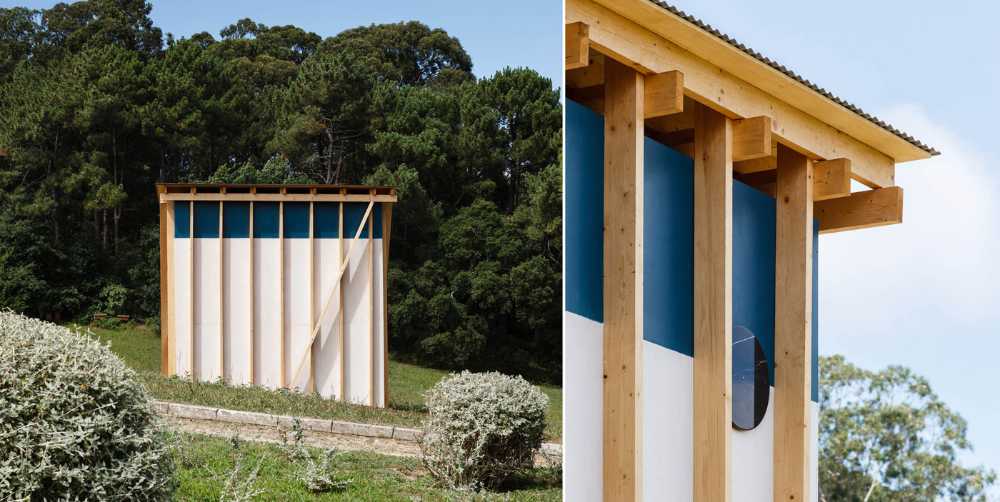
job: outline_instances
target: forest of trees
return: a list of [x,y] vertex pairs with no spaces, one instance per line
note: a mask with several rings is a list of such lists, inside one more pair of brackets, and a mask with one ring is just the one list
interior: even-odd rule
[[358,27],[325,39],[294,26],[267,26],[244,18],[220,30],[218,37],[206,32],[177,40],[154,25],[145,0],[87,0],[43,10],[0,8],[0,149],[7,153],[0,157],[0,306],[54,321],[84,319],[100,309],[156,321],[159,307],[157,181],[369,183],[397,186],[401,197],[393,218],[390,281],[391,350],[401,358],[445,368],[495,369],[556,382],[561,374],[561,104],[554,84],[531,69],[513,68],[478,80],[471,72],[473,62],[455,37],[417,22]]

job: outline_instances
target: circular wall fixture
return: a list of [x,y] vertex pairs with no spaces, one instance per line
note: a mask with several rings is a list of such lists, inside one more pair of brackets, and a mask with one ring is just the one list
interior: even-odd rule
[[770,389],[768,363],[759,340],[750,330],[742,325],[733,326],[732,369],[732,423],[734,428],[747,432],[757,427],[763,419],[768,406]]

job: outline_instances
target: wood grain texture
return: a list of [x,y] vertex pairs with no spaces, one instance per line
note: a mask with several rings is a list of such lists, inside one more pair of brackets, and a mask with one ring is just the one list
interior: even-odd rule
[[775,315],[774,435],[774,501],[779,502],[805,502],[810,495],[810,439],[814,425],[810,423],[811,374],[811,360],[813,209],[813,166],[809,159],[783,146],[779,146],[776,190]]
[[256,346],[255,339],[256,325],[256,307],[255,278],[255,266],[254,249],[255,245],[254,230],[254,202],[250,200],[249,205],[250,214],[249,219],[249,280],[250,302],[248,315],[250,319],[249,348],[249,374],[251,386],[256,384],[255,370]]
[[192,200],[189,204],[189,265],[189,307],[190,317],[189,336],[190,340],[189,351],[189,366],[192,380],[197,381],[197,369],[195,365],[195,355],[196,351],[195,336],[195,308],[197,291],[195,287],[195,234],[194,230],[195,212],[194,202]]
[[[338,382],[339,388],[339,399],[346,402],[346,341],[344,301],[345,279],[342,277],[337,280],[336,287],[340,289],[338,296],[338,312],[337,316],[338,322],[337,341],[339,364],[339,378]],[[344,239],[344,203],[339,203],[339,210],[338,235],[338,242],[339,264],[342,265],[345,260]]]
[[[662,34],[670,34],[668,27],[656,32],[632,20],[638,17],[660,20],[665,10],[647,0],[567,0],[565,4],[566,22],[583,22],[588,24],[591,47],[609,57],[639,69],[646,74],[678,70],[684,74],[686,95],[734,119],[766,115],[773,119],[773,137],[814,159],[850,158],[853,162],[855,179],[873,188],[894,185],[894,160],[889,155],[849,134],[850,129],[835,127],[817,118],[827,116],[807,113],[778,97],[784,95],[764,92],[743,74],[730,72],[698,56]],[[616,4],[614,11],[600,3]],[[631,10],[619,10],[628,4]],[[623,17],[623,12],[633,19]],[[864,125],[863,121],[854,124]]]
[[[309,280],[309,313],[310,325],[316,324],[317,320],[315,316],[315,300],[316,278],[315,255],[315,220],[314,203],[309,202],[309,240],[308,245],[309,249],[308,256],[309,264],[308,268]],[[316,353],[317,347],[314,345],[308,348],[310,360],[310,373],[307,385],[307,392],[316,392]]]
[[842,158],[815,162],[813,171],[814,175],[814,201],[819,201],[849,196],[851,192],[851,163],[849,159]]
[[584,23],[570,23],[565,25],[565,70],[571,70],[584,67],[589,63],[588,53],[589,49],[589,27]]
[[694,500],[725,502],[731,501],[731,398],[732,376],[731,359],[732,347],[732,204],[733,124],[730,119],[703,105],[696,110],[694,172],[694,435]]
[[675,70],[658,74],[646,76],[644,86],[644,116],[646,119],[674,115],[684,111],[684,75],[680,72]]
[[388,370],[389,366],[388,354],[389,332],[388,298],[389,282],[389,267],[390,245],[392,212],[393,206],[391,203],[382,203],[382,221],[383,231],[382,243],[383,247],[382,268],[382,303],[381,307],[383,316],[383,352],[382,356],[383,362],[383,402],[385,406],[388,406],[390,396],[388,380],[389,376]]
[[285,285],[286,279],[285,274],[284,225],[284,202],[279,202],[278,242],[279,268],[279,334],[279,373],[280,371],[279,387],[286,388],[290,385],[286,372],[286,334],[285,321],[286,317],[285,308]]
[[769,116],[759,116],[733,121],[733,162],[746,161],[770,156],[772,151],[772,122]]
[[604,82],[604,63],[605,59],[603,55],[595,51],[590,50],[589,53],[588,65],[572,70],[567,70],[565,75],[567,89],[578,89],[603,86]]
[[644,77],[632,69],[609,59],[605,65],[605,121],[604,254],[603,403],[603,480],[604,500],[635,501],[642,499],[642,410],[641,406],[642,318],[642,241],[644,108]]
[[374,276],[374,264],[375,254],[373,228],[373,218],[369,217],[367,222],[368,258],[367,262],[368,276],[367,287],[369,295],[368,310],[368,361],[369,369],[368,394],[370,406],[375,406],[376,402],[375,397],[375,325],[374,321],[375,303]]
[[223,200],[218,202],[219,208],[218,228],[219,270],[219,317],[220,365],[220,375],[225,381],[226,377],[226,348],[225,325],[226,321],[225,314],[226,309],[225,280],[225,252],[223,231],[224,219],[224,215]]
[[820,223],[820,233],[823,234],[895,224],[903,222],[903,189],[899,187],[888,187],[880,189],[856,192],[844,197],[821,201],[815,203],[815,214]]

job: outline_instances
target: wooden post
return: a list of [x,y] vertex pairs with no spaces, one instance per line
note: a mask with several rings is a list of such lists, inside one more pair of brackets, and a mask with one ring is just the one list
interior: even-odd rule
[[644,76],[608,57],[605,66],[605,92],[604,163],[605,175],[604,198],[604,303],[603,360],[604,375],[603,398],[603,499],[627,502],[641,500],[642,448],[641,368],[642,356],[642,246],[644,106]]
[[[189,277],[190,329],[189,336],[190,340],[189,353],[191,377],[193,381],[197,381],[197,371],[195,365],[196,360],[195,355],[195,298],[196,294],[195,279],[195,228],[194,224],[195,216],[195,205],[193,200],[189,202]],[[192,194],[196,190],[192,188]]]
[[390,397],[388,380],[389,376],[388,346],[389,336],[388,287],[390,242],[392,207],[392,203],[382,203],[382,221],[383,233],[382,244],[383,248],[382,269],[383,276],[382,289],[382,301],[381,310],[383,318],[383,406],[388,407]]
[[[315,276],[315,229],[314,202],[309,202],[309,268],[309,312],[310,326],[314,326],[316,322],[315,315],[315,289],[316,285]],[[315,371],[315,365],[316,361],[314,344],[307,347],[310,352],[310,373],[307,388],[307,392],[316,392]],[[310,194],[316,194],[316,188],[310,190]]]
[[[374,309],[375,305],[374,274],[374,257],[375,251],[374,246],[373,225],[374,213],[368,217],[367,225],[368,237],[368,281],[369,303],[368,321],[369,335],[368,345],[369,353],[368,361],[369,363],[369,406],[375,406],[375,354]],[[369,193],[374,196],[374,189]]]
[[[285,329],[285,281],[284,232],[284,203],[282,200],[279,204],[279,282],[279,316],[280,320],[279,327],[279,369],[280,373],[279,382],[280,387],[287,388],[289,385],[286,374],[286,352]],[[283,196],[286,190],[282,188],[281,192]]]
[[[220,375],[223,381],[229,381],[226,377],[225,352],[226,339],[225,334],[225,310],[226,306],[225,287],[225,268],[224,249],[225,243],[223,239],[224,212],[223,201],[219,200],[219,224],[218,229],[219,259],[219,297],[220,301],[219,305],[220,309],[219,313],[220,317],[219,328],[220,352]],[[225,187],[221,187],[221,193],[225,194]]]
[[728,502],[731,498],[731,429],[732,273],[732,202],[733,124],[730,119],[704,106],[698,106],[695,112],[694,205],[694,370],[694,501]]
[[[250,320],[250,327],[249,340],[250,348],[249,373],[251,386],[256,383],[255,370],[256,346],[255,340],[256,324],[256,311],[255,270],[255,262],[254,249],[255,245],[254,228],[254,202],[251,200],[249,204],[249,243],[250,247],[249,254],[249,287],[251,299],[249,312]],[[256,189],[252,187],[250,193],[255,193]]]
[[[170,324],[172,320],[171,307],[171,296],[172,288],[170,260],[172,255],[174,222],[173,213],[173,203],[168,201],[160,201],[159,206],[160,285],[160,321],[161,355],[161,374],[171,377],[175,372],[173,355],[175,348],[173,343]],[[157,194],[167,192],[164,186],[157,186]]]
[[[345,372],[346,361],[345,346],[346,348],[345,336],[344,306],[345,282],[342,275],[338,280],[338,298],[339,302],[337,318],[338,318],[338,329],[337,336],[339,364],[339,397],[341,401],[346,401],[346,370]],[[338,252],[340,259],[340,267],[345,259],[344,252],[344,202],[339,202]],[[342,189],[341,194],[346,194],[346,190]]]
[[777,159],[776,216],[775,339],[774,466],[774,502],[806,502],[810,494],[810,445],[811,355],[813,207],[813,167],[811,161],[799,153],[779,144]]

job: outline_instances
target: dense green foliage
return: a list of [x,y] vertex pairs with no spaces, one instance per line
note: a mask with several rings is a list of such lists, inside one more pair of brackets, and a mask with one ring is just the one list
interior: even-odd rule
[[880,371],[868,371],[852,365],[841,356],[821,358],[821,375],[820,464],[819,471],[821,498],[828,501],[885,502],[924,500],[944,500],[985,501],[996,474],[984,468],[962,466],[958,461],[959,454],[972,448],[966,437],[966,423],[960,416],[948,408],[931,389],[927,381],[903,367],[892,366]]
[[101,309],[152,319],[158,312],[157,206],[152,184],[161,181],[376,183],[398,186],[401,197],[393,219],[390,303],[391,347],[401,357],[446,368],[497,369],[556,381],[560,372],[561,104],[551,82],[530,69],[507,69],[480,80],[471,75],[472,61],[456,38],[416,22],[358,27],[326,39],[293,26],[266,26],[245,18],[221,30],[218,38],[204,32],[179,41],[157,29],[149,18],[151,6],[143,0],[87,0],[40,11],[18,8],[0,9],[0,146],[9,155],[0,158],[0,306],[54,320],[81,318]]

